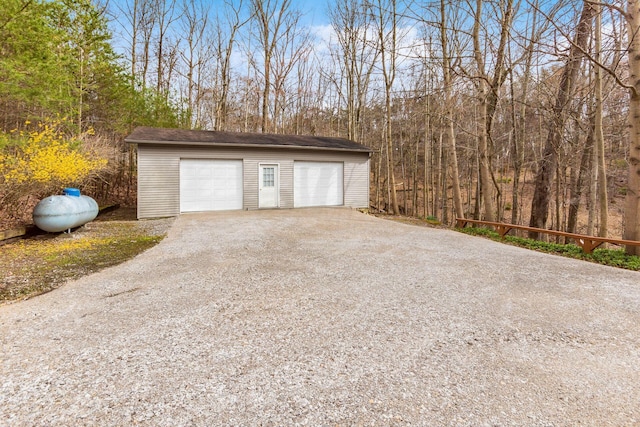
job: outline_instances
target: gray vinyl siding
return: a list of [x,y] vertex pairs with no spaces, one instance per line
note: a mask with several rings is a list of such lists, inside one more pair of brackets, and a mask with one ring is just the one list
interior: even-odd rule
[[137,212],[138,218],[148,218],[174,216],[180,214],[179,157],[170,156],[146,146],[138,146],[138,196]]
[[359,208],[368,208],[370,199],[369,194],[369,184],[370,177],[369,166],[369,157],[359,159],[354,159],[344,162],[344,205],[348,207]]
[[286,161],[283,161],[280,165],[280,178],[281,182],[280,186],[281,208],[294,208],[294,161],[290,159]]
[[326,161],[344,163],[344,205],[352,208],[369,207],[369,152],[344,152],[303,149],[243,148],[164,145],[138,144],[138,219],[179,215],[180,211],[180,159],[230,159],[243,161],[243,209],[258,209],[258,170],[261,163],[279,165],[280,181],[280,208],[293,208],[294,198],[293,169],[294,161]]
[[293,208],[293,159],[286,159],[284,155],[273,158],[268,158],[261,153],[258,157],[254,157],[253,152],[245,152],[244,167],[244,205],[245,209],[258,209],[259,203],[258,198],[259,176],[259,164],[275,164],[279,166],[279,182],[280,186],[279,203],[280,208]]

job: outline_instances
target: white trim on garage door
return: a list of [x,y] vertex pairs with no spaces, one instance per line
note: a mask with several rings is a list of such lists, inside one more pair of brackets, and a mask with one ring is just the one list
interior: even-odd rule
[[296,161],[294,164],[294,207],[329,206],[338,206],[343,205],[344,201],[343,178],[343,171],[344,167],[342,162],[318,162]]
[[243,160],[184,159],[180,159],[180,212],[212,211],[217,210],[235,210],[243,208]]

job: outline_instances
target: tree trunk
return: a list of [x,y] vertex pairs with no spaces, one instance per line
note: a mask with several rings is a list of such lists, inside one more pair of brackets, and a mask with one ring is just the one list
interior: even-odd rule
[[441,183],[444,178],[442,163],[443,152],[442,147],[443,134],[442,129],[439,134],[438,143],[435,149],[435,165],[436,171],[434,175],[434,181],[433,186],[434,190],[433,201],[433,215],[441,219],[442,219],[441,202],[441,191],[442,185]]
[[448,181],[447,177],[448,167],[448,158],[447,160],[448,151],[446,146],[443,146],[442,152],[442,156],[443,174],[441,184],[442,185],[441,194],[442,218],[442,223],[447,224],[449,221],[448,196]]
[[485,68],[485,61],[487,54],[481,51],[480,29],[483,25],[483,0],[476,0],[476,6],[472,38],[473,42],[475,63],[478,70],[480,109],[480,120],[482,127],[480,131],[478,148],[479,162],[479,173],[480,183],[483,199],[483,212],[486,220],[495,221],[497,208],[494,193],[496,189],[492,172],[493,146],[491,142],[492,134],[492,126],[499,97],[498,93],[508,74],[505,70],[505,53],[508,42],[514,15],[514,0],[507,0],[501,3],[500,10],[502,14],[499,18],[500,30],[499,43],[495,51],[490,54],[495,57],[493,75],[489,75]]
[[[632,87],[630,91],[629,120],[629,167],[627,189],[625,204],[624,220],[625,226],[624,239],[640,241],[640,119],[640,0],[629,0],[627,10],[629,46],[628,53],[629,71],[630,75],[629,80]],[[627,246],[626,253],[640,255],[640,246]]]
[[269,116],[269,102],[271,83],[272,59],[277,39],[280,37],[280,25],[282,21],[282,16],[288,5],[288,0],[284,0],[278,13],[276,12],[277,4],[272,7],[271,3],[260,0],[252,0],[253,16],[258,25],[258,38],[263,56],[263,62],[262,66],[263,80],[261,109],[260,128],[262,133],[268,132]]
[[593,111],[589,111],[590,122],[591,120],[588,138],[588,143],[589,149],[585,148],[589,153],[590,167],[589,172],[588,205],[588,218],[586,235],[595,235],[596,214],[598,202],[597,203],[598,191],[598,160],[597,147],[595,131],[596,127],[595,122],[596,118],[595,107]]
[[441,0],[440,6],[441,12],[441,25],[440,29],[441,45],[443,56],[442,64],[443,70],[443,80],[445,100],[445,116],[447,132],[446,134],[449,163],[450,161],[452,180],[454,213],[456,217],[464,218],[464,213],[459,178],[459,170],[456,149],[456,140],[453,119],[452,80],[451,75],[451,57],[449,51],[449,44],[446,31],[447,16],[445,8],[445,1]]
[[[552,192],[551,187],[557,164],[558,149],[561,143],[564,124],[565,109],[570,100],[574,85],[587,44],[594,9],[585,1],[581,15],[567,61],[564,67],[559,86],[555,105],[553,109],[553,115],[542,155],[534,183],[534,192],[531,210],[530,227],[545,228],[547,223],[550,200]],[[540,236],[538,232],[529,232],[529,237],[536,239]]]
[[482,88],[480,91],[481,102],[480,107],[480,121],[483,125],[479,137],[478,144],[479,166],[479,174],[480,186],[482,193],[482,202],[484,219],[488,221],[495,221],[495,216],[496,208],[494,202],[494,189],[491,177],[490,166],[491,161],[489,151],[488,138],[485,125],[488,119],[487,104],[486,100],[487,94],[486,82],[484,80],[479,84]]
[[391,117],[390,88],[389,91],[386,103],[386,127],[385,138],[387,146],[387,155],[389,179],[388,184],[389,185],[390,201],[391,208],[394,215],[398,215],[399,211],[397,197],[395,173],[395,164],[393,151],[394,149],[393,144],[391,124]]
[[215,29],[217,38],[216,55],[218,63],[220,83],[221,87],[219,96],[215,103],[214,127],[213,130],[220,131],[227,130],[228,108],[228,101],[231,82],[231,76],[232,72],[231,61],[236,41],[236,33],[250,20],[248,19],[241,21],[240,15],[243,4],[242,0],[237,2],[227,2],[226,5],[225,21],[228,27],[224,28],[220,20],[217,20]]
[[138,4],[138,0],[134,0],[132,7],[132,14],[131,21],[132,25],[131,30],[131,54],[130,58],[131,64],[131,87],[135,89],[136,68],[137,56],[136,48],[138,41]]
[[[398,55],[397,44],[398,15],[396,11],[396,0],[390,0],[390,4],[383,5],[382,0],[378,0],[377,5],[377,9],[375,17],[377,22],[377,32],[380,51],[382,74],[384,79],[385,97],[385,140],[387,148],[389,202],[394,215],[398,215],[399,211],[396,188],[394,150],[392,127],[392,108],[391,104],[392,92],[396,71],[396,59]],[[385,20],[388,12],[390,14],[389,21]],[[387,11],[391,7],[391,12]],[[388,42],[391,46],[386,46]]]
[[261,122],[261,132],[265,134],[268,130],[268,107],[269,101],[271,80],[270,73],[271,68],[270,63],[271,62],[270,57],[269,51],[265,48],[264,55],[264,85],[262,95]]
[[[429,153],[431,152],[430,135],[430,95],[427,90],[427,93],[425,105],[425,120],[424,143],[423,187],[423,210],[425,220],[429,213],[428,214],[429,207],[429,194],[428,190],[429,186],[429,174],[428,176],[429,168]],[[428,85],[427,89],[429,89]]]
[[[519,191],[520,177],[524,163],[524,142],[526,138],[526,117],[529,88],[529,84],[534,50],[536,41],[537,21],[538,16],[537,11],[538,4],[536,0],[533,10],[533,15],[529,43],[526,50],[522,81],[522,90],[519,113],[520,114],[516,115],[515,108],[515,98],[513,84],[513,68],[510,69],[511,79],[511,88],[513,108],[512,114],[514,124],[513,164],[514,174],[512,190],[512,210],[511,221],[514,225],[518,223],[520,214],[520,204]],[[509,50],[511,45],[509,44]]]
[[[600,66],[595,66],[595,117],[594,136],[596,160],[594,166],[597,171],[598,192],[600,220],[598,235],[606,238],[608,229],[608,198],[607,189],[606,166],[603,129],[603,106],[602,83],[602,70]],[[596,61],[600,62],[601,40],[601,23],[602,13],[600,4],[593,4],[596,12],[595,45],[594,57]]]
[[478,86],[479,89],[478,94],[480,104],[479,108],[480,116],[479,121],[481,125],[478,138],[479,176],[479,185],[481,190],[484,219],[488,221],[495,221],[495,208],[493,204],[493,188],[490,177],[490,159],[488,151],[488,138],[487,134],[488,112],[488,95],[489,89],[488,78],[485,68],[485,57],[480,48],[481,43],[479,30],[480,32],[483,4],[483,0],[477,0],[474,20],[473,35],[474,54],[479,81]]
[[591,154],[593,150],[593,135],[590,133],[585,144],[582,154],[580,163],[575,173],[575,181],[573,178],[570,191],[569,202],[569,207],[567,223],[567,232],[576,233],[577,227],[577,220],[584,182],[584,176],[589,167],[589,162]]
[[[362,138],[362,115],[365,108],[365,100],[370,80],[379,52],[377,45],[370,40],[371,35],[361,29],[370,27],[373,17],[369,10],[371,5],[366,2],[358,0],[338,0],[329,14],[332,27],[336,35],[339,47],[338,56],[343,68],[344,88],[344,102],[346,106],[347,138],[359,142]],[[343,79],[336,79],[339,86]]]

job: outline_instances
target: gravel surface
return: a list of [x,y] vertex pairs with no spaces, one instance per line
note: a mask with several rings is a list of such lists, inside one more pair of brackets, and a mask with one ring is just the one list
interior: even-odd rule
[[38,298],[0,307],[0,424],[13,426],[130,425],[163,426],[297,426],[421,425],[490,426],[638,425],[640,421],[640,274],[534,252],[446,230],[417,227],[378,219],[345,208],[195,214],[178,217],[164,242],[125,264],[80,279]]

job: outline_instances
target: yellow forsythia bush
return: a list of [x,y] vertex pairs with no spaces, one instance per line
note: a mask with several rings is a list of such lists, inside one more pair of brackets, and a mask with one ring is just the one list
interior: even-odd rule
[[80,138],[71,137],[69,132],[65,133],[65,129],[71,128],[70,122],[65,119],[49,119],[35,125],[25,121],[25,130],[8,133],[0,132],[0,230],[9,226],[29,222],[33,207],[40,198],[53,194],[59,194],[64,187],[84,187],[106,171],[108,160],[96,152],[93,138],[89,132]]
[[65,120],[61,118],[40,123],[33,131],[22,131],[18,134],[14,144],[5,144],[0,155],[0,171],[2,175],[4,186],[29,186],[38,192],[55,188],[78,185],[90,177],[94,176],[107,166],[107,159],[94,156],[95,154],[83,152],[81,142],[66,138],[62,130]]

